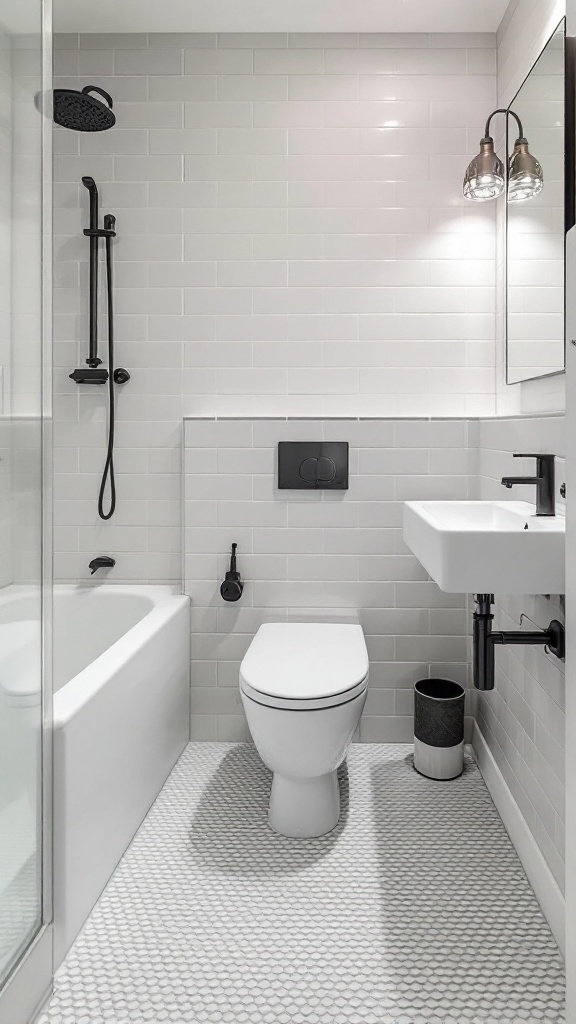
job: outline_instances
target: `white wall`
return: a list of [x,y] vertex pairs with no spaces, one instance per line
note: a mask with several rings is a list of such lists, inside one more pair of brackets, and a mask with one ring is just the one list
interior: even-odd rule
[[[182,36],[60,36],[56,58],[57,85],[100,84],[113,94],[119,123],[113,131],[99,135],[56,131],[56,478],[57,576],[68,579],[84,577],[92,554],[105,549],[118,557],[117,578],[158,580],[179,578],[178,450],[182,414],[451,415],[490,413],[494,411],[494,209],[463,205],[462,178],[486,113],[496,103],[494,36]],[[119,394],[117,448],[119,507],[113,522],[103,527],[96,522],[95,505],[105,437],[106,395],[77,388],[67,376],[86,357],[87,293],[86,192],[78,182],[88,172],[99,182],[103,209],[116,212],[118,235],[115,245],[118,360],[132,370],[132,382]]]
[[[564,666],[538,649],[520,647],[498,652],[495,693],[477,698],[477,720],[504,776],[560,887],[564,886]],[[488,423],[481,428],[480,472],[482,497],[502,497],[498,478],[510,469],[509,457],[512,451],[546,451],[565,455],[564,417],[539,420],[528,415],[537,412],[563,412],[565,404],[565,374],[512,386],[505,386],[505,355],[504,204],[498,208],[497,245],[497,340],[496,363],[497,412],[502,415],[520,413],[528,418]],[[498,105],[507,107],[565,13],[565,0],[513,0],[497,34],[498,64]],[[563,599],[557,596],[548,601],[540,596],[517,600],[497,598],[496,620],[518,629],[523,615],[543,626],[556,615],[564,616]]]
[[500,100],[508,104],[517,91],[560,21],[566,15],[566,0],[512,0],[497,33],[498,61],[498,90]]
[[[497,34],[498,92],[498,107],[508,106],[565,13],[566,7],[565,0],[512,0]],[[515,413],[555,412],[565,410],[565,374],[511,386],[505,385],[505,308],[504,249],[505,211],[504,202],[498,204],[497,306],[498,312],[496,327],[497,344],[496,365],[497,411],[499,415],[511,415]],[[498,137],[500,154],[504,159],[502,134]]]
[[[462,420],[188,419],[185,424],[185,588],[192,600],[192,735],[199,739],[244,739],[247,733],[238,690],[239,664],[261,622],[295,619],[360,621],[366,634],[370,663],[370,688],[358,738],[370,742],[409,742],[413,734],[413,687],[415,680],[437,674],[468,684],[467,617],[465,595],[442,593],[402,541],[402,502],[412,498],[466,498],[475,484],[475,424]],[[350,443],[350,485],[348,491],[278,491],[276,475],[277,443],[281,440],[342,440]],[[238,566],[247,582],[240,603],[226,605],[219,593],[233,541],[238,543]]]
[[565,362],[565,181],[565,138],[564,115],[565,73],[565,36],[563,27],[552,38],[514,100],[513,110],[520,119],[529,137],[530,151],[536,154],[545,171],[545,185],[541,192],[528,202],[507,204],[507,250],[508,254],[507,317],[509,379],[514,382],[563,370]]
[[[563,663],[540,647],[506,646],[496,649],[495,690],[487,693],[475,693],[475,717],[496,761],[560,888],[564,887],[564,828],[565,684]],[[518,487],[505,492],[500,482],[503,475],[532,473],[534,460],[512,460],[512,452],[550,452],[559,456],[556,466],[557,506],[561,514],[566,509],[558,491],[565,480],[565,432],[564,415],[545,417],[526,417],[481,421],[479,432],[479,497],[486,499],[534,500],[534,486]],[[565,621],[564,595],[505,597],[496,595],[495,629],[546,628],[553,617]]]

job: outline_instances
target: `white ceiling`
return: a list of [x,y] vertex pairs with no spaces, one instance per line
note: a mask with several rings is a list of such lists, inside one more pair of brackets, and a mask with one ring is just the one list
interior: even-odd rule
[[510,0],[54,0],[55,30],[64,32],[404,32],[495,32]]

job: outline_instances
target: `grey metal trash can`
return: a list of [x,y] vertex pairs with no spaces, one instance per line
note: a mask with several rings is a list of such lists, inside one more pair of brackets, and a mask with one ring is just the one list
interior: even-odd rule
[[439,780],[451,780],[462,774],[464,754],[464,715],[465,689],[459,684],[450,680],[438,678],[418,680],[415,685],[414,734],[414,767],[421,774],[429,778]]

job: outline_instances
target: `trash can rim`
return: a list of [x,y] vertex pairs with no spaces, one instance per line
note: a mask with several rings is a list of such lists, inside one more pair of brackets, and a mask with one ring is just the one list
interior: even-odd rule
[[431,700],[446,702],[455,700],[459,700],[465,695],[466,691],[462,685],[452,680],[442,680],[440,681],[449,683],[453,686],[459,688],[459,692],[451,697],[437,697],[431,694],[425,693],[418,689],[420,684],[429,683],[433,681],[433,679],[422,679],[414,682],[414,690],[421,696]]

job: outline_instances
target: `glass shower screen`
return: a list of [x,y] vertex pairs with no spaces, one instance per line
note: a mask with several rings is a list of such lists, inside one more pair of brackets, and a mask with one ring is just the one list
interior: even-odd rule
[[42,90],[42,45],[41,0],[0,0],[0,989],[42,924],[42,766],[43,706],[42,673],[42,119],[34,100]]

